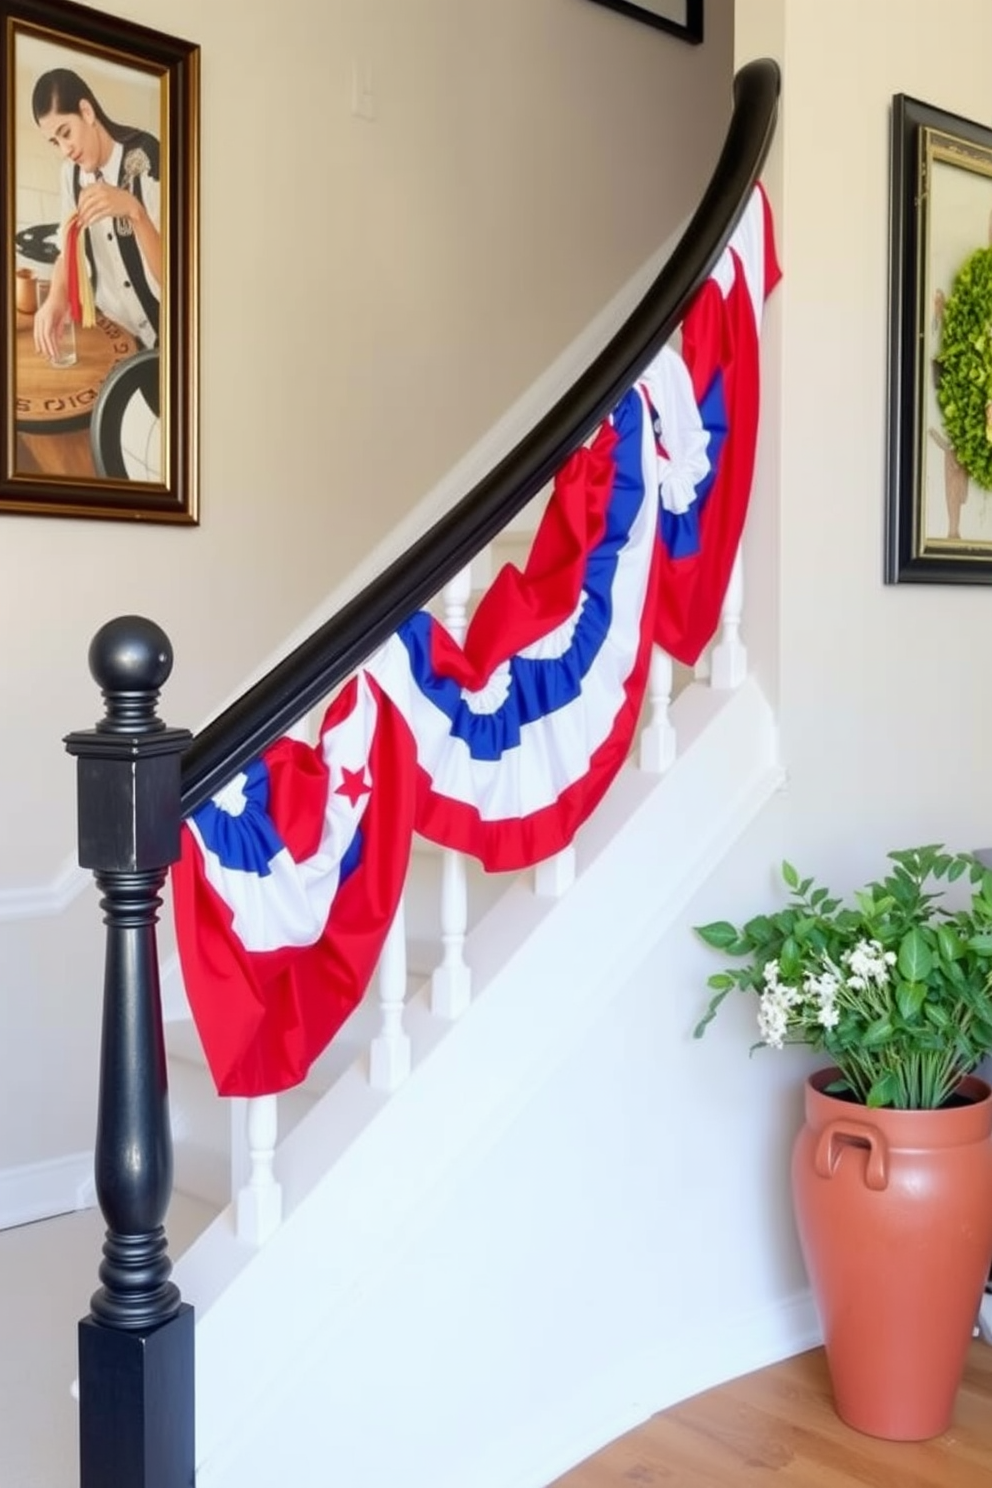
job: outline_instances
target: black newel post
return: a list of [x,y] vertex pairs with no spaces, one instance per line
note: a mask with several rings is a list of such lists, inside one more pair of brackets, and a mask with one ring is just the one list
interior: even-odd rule
[[105,717],[92,729],[67,735],[65,748],[77,758],[79,863],[95,873],[107,930],[95,1172],[97,1195],[108,1228],[90,1315],[79,1324],[80,1488],[192,1488],[194,1481],[193,1313],[172,1281],[164,1224],[172,1187],[172,1150],[155,926],[167,868],[179,855],[181,755],[192,737],[186,730],[168,729],[155,713],[159,690],[172,670],[172,648],[164,631],[147,619],[128,615],[109,622],[95,635],[89,651],[89,667],[105,698]]

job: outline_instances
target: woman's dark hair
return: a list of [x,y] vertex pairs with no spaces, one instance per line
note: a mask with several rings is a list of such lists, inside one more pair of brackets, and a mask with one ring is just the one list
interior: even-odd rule
[[79,75],[69,69],[57,68],[43,74],[35,84],[32,96],[33,117],[36,123],[53,111],[63,114],[80,113],[80,103],[85,100],[89,102],[98,121],[114,139],[122,139],[132,132],[110,119],[88,86]]

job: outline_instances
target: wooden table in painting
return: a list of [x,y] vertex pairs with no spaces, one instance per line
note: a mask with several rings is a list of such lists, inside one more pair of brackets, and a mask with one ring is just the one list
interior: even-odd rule
[[32,315],[17,313],[15,383],[16,474],[60,476],[79,479],[95,479],[96,473],[91,452],[89,429],[92,411],[104,381],[116,363],[141,349],[136,338],[102,315],[93,328],[76,328],[77,363],[69,368],[55,368],[34,348]]

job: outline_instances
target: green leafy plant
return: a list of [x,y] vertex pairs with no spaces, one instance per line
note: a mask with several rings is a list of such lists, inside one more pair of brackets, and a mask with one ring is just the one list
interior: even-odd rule
[[[960,1080],[992,1049],[992,875],[970,854],[950,854],[937,844],[887,854],[893,866],[886,876],[856,892],[847,905],[784,862],[781,875],[792,896],[782,910],[756,916],[739,928],[724,920],[695,928],[707,945],[747,963],[715,973],[707,982],[715,994],[694,1033],[700,1038],[726,996],[735,989],[756,996],[760,1038],[753,1048],[802,1044],[825,1052],[842,1076],[831,1088],[871,1107],[936,1108],[948,1102]],[[963,907],[949,908],[942,903],[946,887],[960,880],[971,890]]]

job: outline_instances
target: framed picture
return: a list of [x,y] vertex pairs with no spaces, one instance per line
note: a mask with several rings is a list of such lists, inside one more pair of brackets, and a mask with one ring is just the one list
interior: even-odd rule
[[693,44],[700,44],[703,40],[703,0],[596,0],[600,3],[619,12],[677,36]]
[[899,94],[892,104],[888,425],[885,582],[992,583],[992,129]]
[[0,0],[4,52],[0,64],[0,144],[4,190],[0,195],[0,342],[4,361],[0,385],[0,512],[196,524],[198,511],[197,346],[199,49],[189,43],[64,0]]

